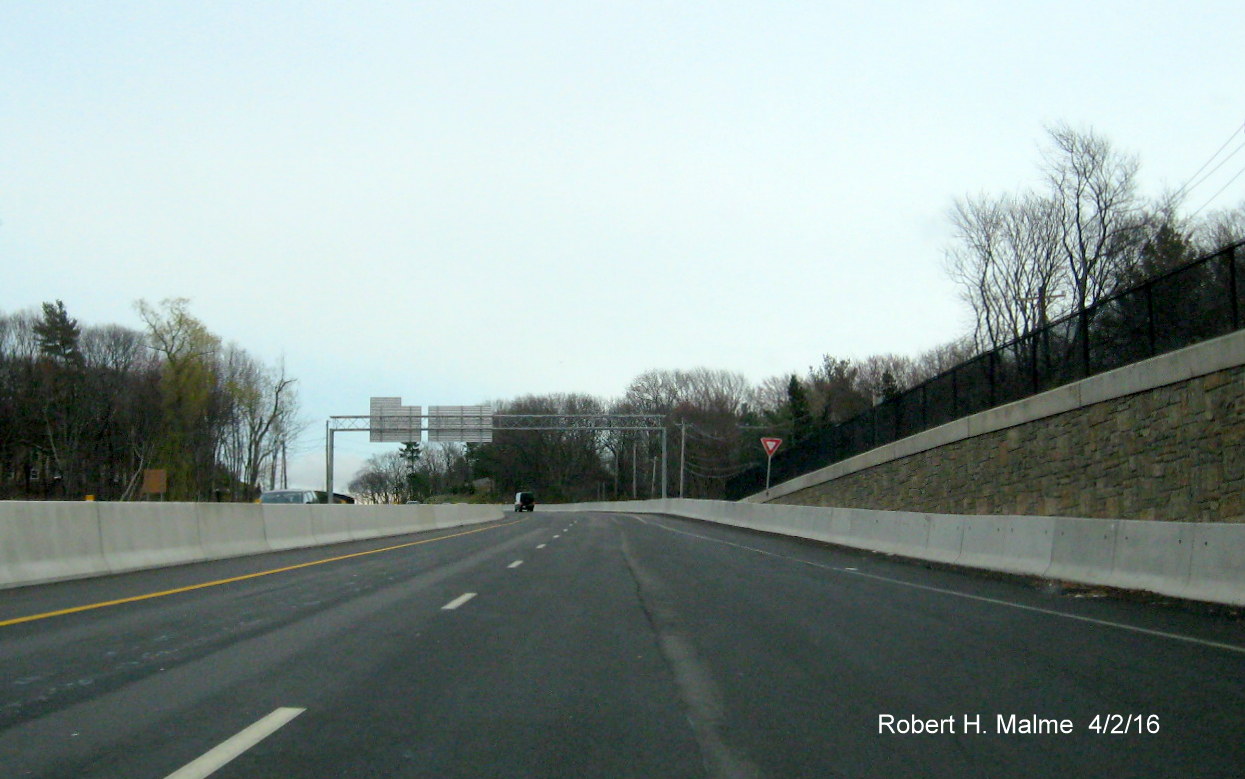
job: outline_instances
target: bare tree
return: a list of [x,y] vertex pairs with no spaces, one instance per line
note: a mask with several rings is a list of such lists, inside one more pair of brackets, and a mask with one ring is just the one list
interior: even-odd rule
[[974,337],[978,351],[994,349],[1029,332],[1047,322],[1053,302],[1065,296],[1067,274],[1063,255],[1057,203],[1052,199],[1030,193],[1019,197],[1007,196],[992,198],[985,196],[956,200],[950,218],[956,233],[956,244],[947,252],[946,265],[949,274],[960,287],[961,297],[972,309],[975,318]]
[[142,471],[150,465],[160,434],[159,361],[148,348],[145,333],[116,324],[84,328],[80,344],[91,380],[94,415],[99,422],[96,441],[87,454],[96,464],[88,467],[96,475],[93,492],[99,496],[124,499],[130,497],[137,488]]
[[[462,469],[471,466],[475,476],[492,478],[499,492],[508,492],[529,489],[540,491],[552,500],[593,498],[610,478],[604,467],[607,439],[600,431],[588,429],[569,430],[505,430],[496,432],[492,443],[475,445],[463,457]],[[594,415],[602,413],[606,406],[596,397],[579,394],[528,395],[493,405],[503,414],[536,415]]]
[[1191,228],[1192,238],[1196,251],[1201,254],[1210,253],[1230,244],[1245,240],[1245,202],[1236,207],[1209,213]]
[[408,498],[408,467],[406,462],[398,451],[393,450],[370,456],[348,484],[348,490],[368,503],[383,504],[404,503]]
[[466,453],[466,447],[460,443],[447,442],[428,445],[422,451],[422,455],[416,465],[416,470],[429,495],[442,495],[464,490],[470,477],[470,469]]
[[976,345],[971,337],[967,336],[933,348],[919,355],[914,362],[914,371],[912,381],[913,386],[939,375],[972,358],[976,351]]
[[1137,189],[1138,159],[1115,150],[1109,141],[1090,130],[1078,132],[1064,123],[1047,128],[1049,145],[1043,152],[1043,167],[1053,202],[1060,252],[1067,269],[1072,311],[1082,311],[1111,293],[1135,262],[1146,237],[1146,222],[1143,204]]
[[631,408],[640,413],[668,413],[679,400],[679,390],[675,372],[663,370],[649,370],[636,377],[629,385],[625,393],[625,399]]
[[287,431],[285,423],[296,410],[297,402],[294,387],[295,380],[286,376],[283,363],[270,370],[236,344],[230,344],[221,351],[218,372],[223,382],[224,399],[227,403],[226,426],[221,432],[218,457],[230,470],[239,486],[247,493],[241,497],[250,498],[259,489],[263,470],[278,454],[277,441]]
[[875,403],[917,384],[917,366],[910,357],[892,354],[873,355],[858,363],[856,380],[858,389]]
[[976,351],[994,350],[1035,330],[1062,313],[1086,310],[1129,281],[1139,264],[1145,247],[1161,224],[1169,224],[1161,205],[1148,210],[1137,191],[1137,158],[1117,152],[1107,140],[1089,131],[1079,131],[1062,124],[1047,128],[1048,143],[1041,155],[1047,191],[995,197],[984,195],[956,200],[948,216],[956,233],[946,257],[946,268],[974,315],[974,336]]
[[787,388],[790,376],[773,376],[765,379],[753,388],[749,401],[750,409],[761,415],[773,415],[779,412],[787,400]]

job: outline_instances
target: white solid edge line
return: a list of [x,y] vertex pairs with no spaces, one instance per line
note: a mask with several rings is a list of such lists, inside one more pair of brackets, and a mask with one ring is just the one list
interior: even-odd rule
[[511,569],[516,568],[523,564],[523,560],[516,560],[507,566],[507,567]]
[[1162,638],[1238,653],[1245,654],[1245,646],[1203,639],[1191,636],[1146,628],[1128,624],[1079,615],[983,596],[974,595],[953,590],[910,582],[848,568],[840,568],[778,554],[748,546],[674,529],[653,521],[654,526],[666,531],[745,550],[808,566],[851,575],[900,586],[1036,613]]
[[248,750],[305,711],[304,708],[283,707],[277,709],[167,777],[167,779],[201,779],[208,776]]
[[461,595],[448,603],[442,607],[442,610],[453,610],[458,608],[476,596],[478,594],[473,592],[469,592]]

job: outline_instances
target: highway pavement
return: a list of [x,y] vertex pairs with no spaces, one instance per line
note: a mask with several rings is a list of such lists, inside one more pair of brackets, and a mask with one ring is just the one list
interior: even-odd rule
[[1245,621],[1232,613],[970,573],[672,517],[538,511],[483,525],[0,592],[0,777],[630,777],[1245,777]]

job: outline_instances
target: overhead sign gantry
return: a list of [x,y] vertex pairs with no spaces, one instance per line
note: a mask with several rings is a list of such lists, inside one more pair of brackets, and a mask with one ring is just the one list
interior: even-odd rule
[[491,443],[495,431],[613,431],[660,432],[662,444],[662,498],[668,497],[667,468],[668,452],[666,418],[661,414],[496,414],[490,406],[430,406],[426,415],[422,406],[403,406],[400,397],[371,397],[369,415],[330,416],[326,423],[326,494],[333,495],[334,434],[338,432],[368,432],[371,442],[391,443],[432,442]]

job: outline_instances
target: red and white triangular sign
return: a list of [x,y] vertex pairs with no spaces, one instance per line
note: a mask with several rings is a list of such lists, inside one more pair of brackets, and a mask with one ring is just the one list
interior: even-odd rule
[[784,439],[773,437],[764,437],[760,439],[768,457],[772,457],[782,443]]

